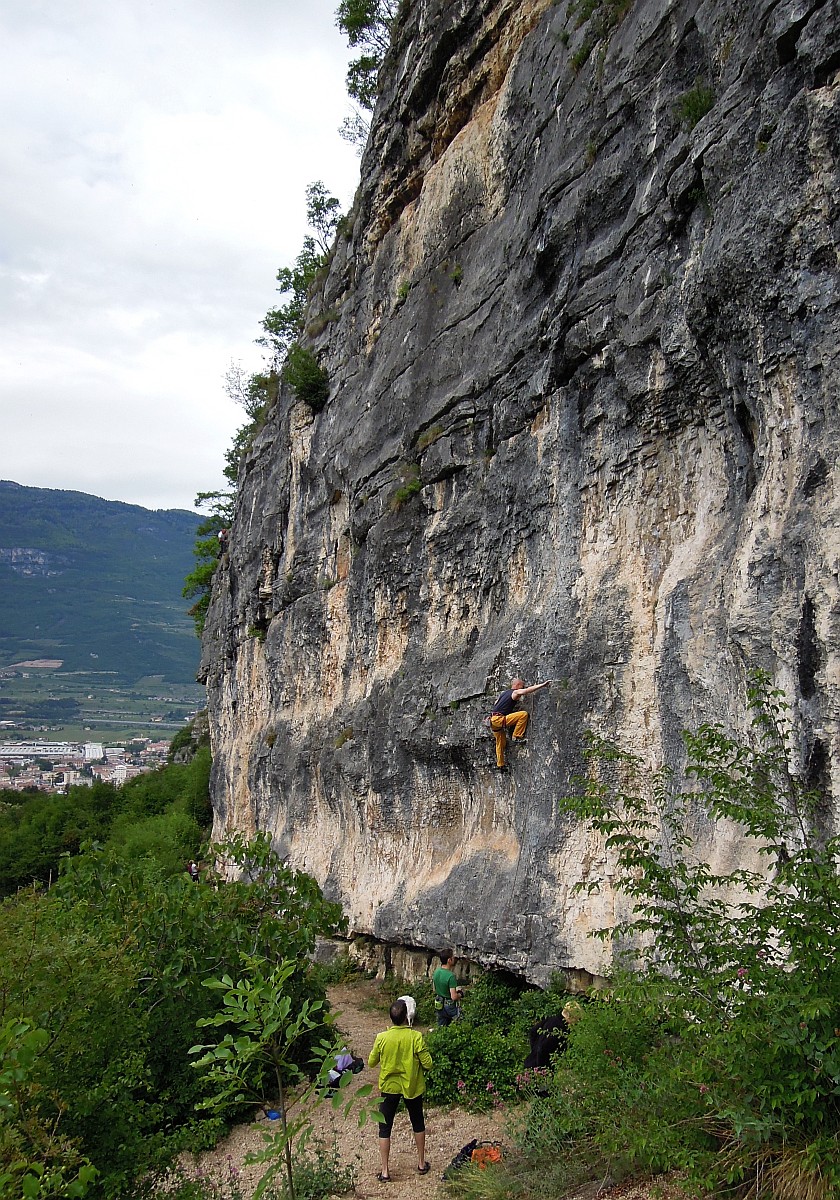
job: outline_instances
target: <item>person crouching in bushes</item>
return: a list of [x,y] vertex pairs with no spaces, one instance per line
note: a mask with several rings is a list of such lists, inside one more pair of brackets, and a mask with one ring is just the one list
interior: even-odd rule
[[381,1170],[377,1177],[382,1182],[390,1181],[389,1162],[391,1132],[394,1118],[402,1099],[409,1114],[418,1155],[418,1173],[426,1175],[430,1168],[425,1157],[425,1127],[423,1109],[423,1094],[425,1090],[425,1071],[432,1069],[432,1059],[421,1032],[411,1029],[407,1023],[407,1006],[401,998],[391,1005],[389,1011],[392,1027],[378,1034],[368,1059],[369,1068],[380,1064],[379,1085],[381,1096],[380,1110],[383,1120],[379,1127],[379,1143]]

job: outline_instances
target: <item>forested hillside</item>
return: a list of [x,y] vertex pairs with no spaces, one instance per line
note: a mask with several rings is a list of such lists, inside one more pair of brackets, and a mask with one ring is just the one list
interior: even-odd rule
[[153,511],[76,492],[26,487],[0,480],[0,667],[35,659],[63,659],[64,670],[114,672],[121,683],[157,674],[174,683],[194,682],[199,650],[182,595],[183,579],[192,567],[192,550],[199,516],[183,510]]

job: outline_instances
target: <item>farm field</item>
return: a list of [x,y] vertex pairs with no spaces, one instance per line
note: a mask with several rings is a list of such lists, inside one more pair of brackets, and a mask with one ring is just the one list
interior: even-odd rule
[[148,737],[156,740],[170,738],[204,705],[204,689],[198,684],[174,683],[152,675],[129,684],[108,671],[67,671],[62,668],[29,666],[0,672],[0,741],[28,740],[34,738],[56,741],[70,740],[112,743],[137,737]]

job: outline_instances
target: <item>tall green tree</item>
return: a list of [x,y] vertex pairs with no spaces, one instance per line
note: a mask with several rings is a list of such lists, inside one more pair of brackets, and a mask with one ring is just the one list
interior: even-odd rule
[[[123,803],[123,796],[112,784],[96,781],[90,787],[79,785],[70,787],[66,795],[54,795],[38,791],[31,793],[0,793],[0,896],[11,894],[19,888],[35,883],[44,884],[57,877],[62,856],[78,853],[83,842],[93,840],[104,841]],[[13,802],[4,803],[7,795]]]

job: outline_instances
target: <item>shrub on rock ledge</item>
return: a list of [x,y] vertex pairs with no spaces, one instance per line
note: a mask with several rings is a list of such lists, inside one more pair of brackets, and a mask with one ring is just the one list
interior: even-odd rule
[[312,352],[295,343],[289,350],[283,369],[283,377],[298,398],[308,404],[315,413],[322,409],[329,395],[329,375],[325,368],[321,367]]

